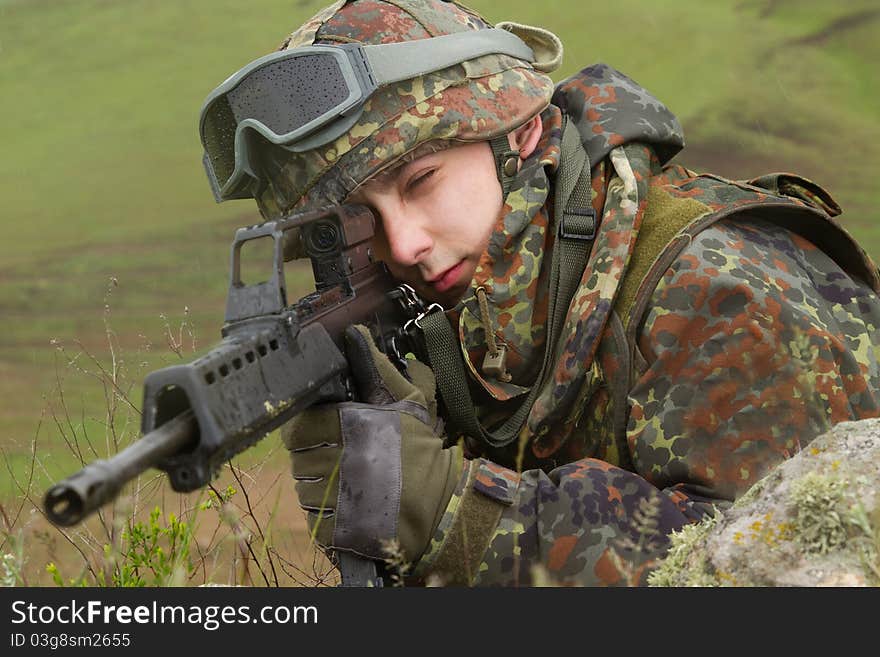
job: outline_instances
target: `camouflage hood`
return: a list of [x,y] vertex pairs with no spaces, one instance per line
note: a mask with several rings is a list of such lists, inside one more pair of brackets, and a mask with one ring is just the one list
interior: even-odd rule
[[[483,408],[483,421],[491,425],[493,409],[502,417],[510,413],[509,404],[517,405],[537,377],[543,359],[553,238],[548,228],[551,221],[551,194],[560,160],[560,145],[564,119],[577,126],[592,166],[592,199],[600,224],[587,264],[560,334],[554,368],[530,413],[521,439],[530,442],[548,434],[558,422],[564,422],[577,402],[591,394],[588,374],[636,238],[644,209],[648,179],[683,147],[682,129],[673,114],[642,87],[612,68],[601,64],[589,67],[558,85],[551,105],[542,113],[543,135],[536,151],[525,161],[507,199],[506,206],[473,279],[469,293],[450,314],[458,317],[459,333],[465,360],[472,374],[499,405]],[[497,339],[507,345],[510,381],[485,376],[480,369],[487,350],[485,326],[491,326]],[[481,310],[477,289],[485,290],[488,301]]]

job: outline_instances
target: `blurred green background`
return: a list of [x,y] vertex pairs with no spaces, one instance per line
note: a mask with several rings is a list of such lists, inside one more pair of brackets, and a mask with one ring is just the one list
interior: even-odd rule
[[[82,434],[100,443],[135,433],[142,375],[218,341],[224,308],[230,242],[236,227],[259,221],[253,202],[214,203],[201,167],[197,123],[200,106],[211,89],[248,61],[274,50],[287,33],[327,3],[309,0],[0,0],[0,213],[4,235],[0,243],[0,444],[11,471],[0,465],[0,499],[17,495],[12,476],[28,476],[32,449],[41,456],[35,476],[47,482],[65,475],[76,463],[61,437]],[[689,145],[676,159],[688,167],[746,179],[772,171],[795,171],[826,186],[844,208],[843,222],[874,257],[880,256],[874,194],[880,174],[880,4],[877,0],[831,3],[820,0],[619,0],[613,4],[582,0],[472,0],[469,4],[492,21],[511,20],[539,25],[558,33],[566,47],[563,67],[553,75],[557,81],[594,62],[607,62],[647,87],[679,116]],[[108,426],[111,406],[120,403],[114,386],[131,400],[122,425]],[[307,291],[309,279],[295,281],[292,293]]]

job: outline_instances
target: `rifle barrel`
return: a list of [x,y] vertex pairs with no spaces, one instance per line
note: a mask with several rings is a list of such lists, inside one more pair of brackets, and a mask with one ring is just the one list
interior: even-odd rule
[[147,469],[154,466],[162,459],[185,450],[198,437],[198,425],[192,410],[187,410],[142,437],[131,445],[109,459],[92,462],[76,473],[49,489],[44,498],[44,511],[54,524],[62,526],[73,526],[105,503],[113,499],[124,485]]

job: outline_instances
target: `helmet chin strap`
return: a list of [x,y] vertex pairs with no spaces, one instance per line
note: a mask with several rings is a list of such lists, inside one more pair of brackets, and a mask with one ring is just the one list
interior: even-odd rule
[[507,196],[514,180],[518,172],[519,156],[519,150],[512,150],[506,134],[492,138],[489,142],[494,156],[496,170],[496,174],[501,185],[502,193],[502,202],[506,201]]

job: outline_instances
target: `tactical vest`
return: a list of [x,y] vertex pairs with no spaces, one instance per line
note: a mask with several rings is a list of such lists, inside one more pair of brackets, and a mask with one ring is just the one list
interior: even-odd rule
[[852,276],[866,282],[875,292],[880,290],[878,270],[864,251],[834,219],[842,211],[829,194],[815,183],[793,174],[776,173],[745,181],[736,181],[709,174],[698,175],[677,164],[664,169],[665,184],[651,185],[646,210],[636,244],[596,358],[599,381],[592,394],[576,411],[581,413],[572,436],[542,466],[547,467],[585,457],[595,457],[627,469],[632,469],[627,442],[628,392],[645,371],[647,364],[637,345],[638,333],[651,298],[662,276],[697,234],[722,220],[737,221],[764,220],[791,231],[815,244]]

